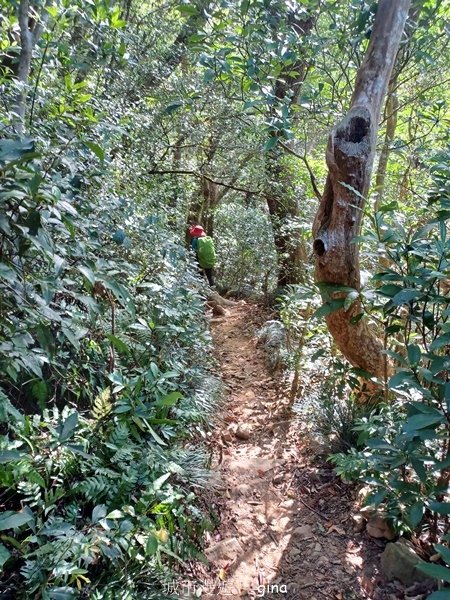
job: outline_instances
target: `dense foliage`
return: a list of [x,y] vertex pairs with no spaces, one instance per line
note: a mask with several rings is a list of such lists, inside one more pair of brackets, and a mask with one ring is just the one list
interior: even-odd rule
[[[333,457],[341,475],[369,484],[368,502],[382,504],[401,532],[423,531],[446,560],[449,471],[448,276],[449,247],[448,54],[449,7],[442,1],[413,1],[389,86],[377,148],[376,171],[360,243],[364,283],[361,289],[345,289],[321,306],[313,281],[310,229],[326,176],[325,155],[328,130],[348,107],[376,13],[377,2],[230,0],[161,3],[155,0],[0,0],[0,500],[0,562],[4,597],[62,598],[163,598],[161,583],[180,562],[199,557],[204,534],[215,518],[197,492],[208,482],[207,431],[220,398],[220,383],[212,374],[211,343],[204,311],[208,289],[187,246],[187,225],[198,221],[216,241],[218,290],[274,302],[280,319],[273,327],[285,347],[280,359],[290,373],[290,403],[309,390],[321,415],[314,423],[349,453]],[[338,357],[321,318],[358,301],[390,358],[386,381],[377,383],[383,402],[374,409],[361,407],[361,373]],[[330,375],[314,390],[304,382],[315,371]]]
[[[0,346],[1,491],[2,500],[0,562],[3,568],[2,589],[6,597],[70,598],[80,596],[105,598],[162,597],[160,586],[169,565],[199,555],[200,541],[214,516],[195,494],[208,482],[208,452],[199,443],[220,395],[220,384],[210,373],[210,339],[206,324],[201,281],[165,206],[160,205],[158,189],[137,188],[124,175],[130,165],[112,159],[116,147],[129,139],[117,99],[114,117],[105,112],[109,82],[105,65],[121,61],[124,51],[120,6],[111,12],[104,4],[47,4],[46,24],[36,57],[26,136],[11,136],[17,118],[12,110],[2,113],[3,136],[0,141],[1,263]],[[1,14],[7,34],[2,75],[5,94],[14,102],[19,91],[13,73],[18,47],[16,5]]]

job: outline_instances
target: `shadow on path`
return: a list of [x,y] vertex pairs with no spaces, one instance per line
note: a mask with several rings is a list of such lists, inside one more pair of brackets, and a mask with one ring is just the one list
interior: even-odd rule
[[222,462],[215,472],[218,489],[215,500],[221,516],[220,529],[211,536],[205,553],[211,562],[210,577],[201,597],[208,600],[263,597],[267,598],[349,600],[397,597],[376,592],[378,578],[377,567],[380,552],[385,545],[353,530],[351,511],[356,502],[354,489],[338,480],[324,462],[317,457],[302,437],[298,421],[287,408],[281,379],[267,371],[265,350],[257,346],[255,333],[267,317],[261,308],[250,304],[240,304],[231,309],[228,316],[212,320],[212,330],[222,377],[227,389],[227,399],[222,426],[215,432],[215,444],[221,446]]

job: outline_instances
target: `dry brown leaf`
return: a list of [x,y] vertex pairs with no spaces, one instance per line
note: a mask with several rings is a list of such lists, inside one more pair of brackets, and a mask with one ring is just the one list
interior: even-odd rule
[[333,524],[327,531],[327,534],[334,532],[338,533],[340,535],[345,535],[345,531],[341,528],[340,527]]

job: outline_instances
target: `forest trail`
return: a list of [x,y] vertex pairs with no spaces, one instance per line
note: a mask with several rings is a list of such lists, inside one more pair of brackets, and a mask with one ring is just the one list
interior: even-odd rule
[[352,600],[367,598],[396,598],[377,588],[378,578],[375,566],[384,543],[368,538],[367,534],[354,532],[351,516],[356,499],[354,490],[341,482],[323,460],[319,461],[302,437],[299,420],[287,408],[283,397],[281,380],[267,371],[265,348],[258,346],[256,334],[266,318],[261,308],[254,305],[241,303],[231,309],[228,316],[211,319],[212,332],[227,396],[221,423],[214,435],[214,445],[223,458],[216,472],[217,487],[213,497],[221,520],[220,529],[211,535],[206,552],[212,567],[203,597],[209,600],[220,598],[262,597],[295,600],[305,599]]

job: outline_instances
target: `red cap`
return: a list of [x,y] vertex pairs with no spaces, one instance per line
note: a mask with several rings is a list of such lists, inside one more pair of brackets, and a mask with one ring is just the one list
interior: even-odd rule
[[198,225],[193,225],[189,228],[189,232],[192,237],[200,237],[205,235],[205,232],[202,226]]

